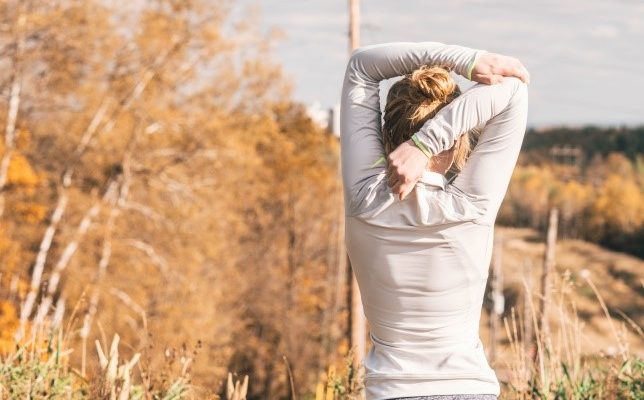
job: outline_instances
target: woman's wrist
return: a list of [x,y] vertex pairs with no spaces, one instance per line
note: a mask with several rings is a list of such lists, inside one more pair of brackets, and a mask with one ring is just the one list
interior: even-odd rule
[[475,53],[474,57],[468,67],[466,76],[465,76],[468,80],[472,80],[472,72],[477,62],[482,54],[486,52],[486,50],[480,50]]
[[411,138],[412,142],[426,155],[429,161],[432,157],[432,154],[426,146],[417,138],[416,133],[414,133]]

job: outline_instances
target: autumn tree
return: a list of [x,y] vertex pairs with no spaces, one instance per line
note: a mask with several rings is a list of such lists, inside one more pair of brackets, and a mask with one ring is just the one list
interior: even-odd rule
[[[71,338],[79,350],[71,356],[81,373],[91,377],[98,365],[90,355],[92,339],[118,332],[127,348],[146,351],[141,363],[151,370],[164,370],[164,349],[202,342],[201,352],[190,368],[194,383],[219,394],[228,370],[251,374],[250,398],[286,397],[290,390],[286,360],[301,393],[313,389],[318,370],[328,361],[320,343],[337,341],[337,319],[332,313],[338,211],[337,139],[315,125],[290,98],[290,84],[270,56],[276,33],[259,31],[258,15],[249,10],[243,19],[233,19],[234,2],[159,1],[122,7],[99,1],[64,0],[56,3],[0,1],[2,23],[0,64],[11,67],[0,69],[0,113],[6,139],[0,153],[5,166],[0,188],[5,210],[1,221],[3,299],[14,306],[16,322],[2,324],[1,331],[28,335],[31,328],[72,308],[76,309]],[[17,278],[23,290],[10,289]]]

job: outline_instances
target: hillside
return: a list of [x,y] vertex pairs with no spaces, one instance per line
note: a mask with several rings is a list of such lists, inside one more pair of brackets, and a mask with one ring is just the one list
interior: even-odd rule
[[[599,353],[613,355],[617,352],[616,339],[597,299],[593,291],[581,278],[588,270],[591,280],[596,286],[613,318],[613,322],[618,331],[626,331],[626,342],[630,347],[631,352],[640,356],[644,356],[644,341],[642,336],[636,333],[636,329],[626,322],[619,314],[623,313],[640,327],[644,324],[644,260],[622,253],[611,251],[594,244],[580,240],[566,239],[558,241],[556,249],[556,269],[559,276],[563,276],[566,271],[570,271],[570,277],[577,287],[571,296],[577,308],[577,314],[582,323],[580,343],[582,354]],[[509,318],[512,305],[521,313],[523,305],[523,278],[524,262],[528,262],[535,300],[540,287],[543,255],[545,248],[543,237],[534,230],[526,228],[513,228],[497,226],[494,234],[498,237],[503,236],[503,251],[502,258],[504,295],[506,299],[504,316]],[[507,380],[509,372],[505,361],[512,358],[504,330],[500,335],[503,340],[495,367],[502,381]],[[489,343],[488,312],[486,308],[481,319],[481,337],[485,345]],[[550,322],[555,330],[560,324],[558,315],[551,315]],[[558,297],[556,290],[553,297]]]

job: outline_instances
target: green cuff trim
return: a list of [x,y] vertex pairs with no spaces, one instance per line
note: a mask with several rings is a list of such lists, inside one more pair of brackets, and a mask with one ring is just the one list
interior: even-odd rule
[[386,159],[384,155],[379,158],[379,159],[375,161],[375,163],[370,166],[373,167],[377,166],[381,163],[385,164],[384,163]]
[[474,67],[479,57],[480,53],[478,51],[470,64],[467,70],[467,76],[466,76],[468,80],[471,80],[471,75]]
[[432,155],[432,154],[422,142],[417,138],[416,133],[415,133],[411,138],[415,145],[426,155],[428,159],[431,159]]

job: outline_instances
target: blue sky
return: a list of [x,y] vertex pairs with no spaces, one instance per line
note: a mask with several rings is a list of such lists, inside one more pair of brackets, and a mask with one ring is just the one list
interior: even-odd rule
[[[632,0],[534,0],[530,1],[468,0],[423,1],[419,0],[361,0],[361,45],[394,41],[435,41],[466,46],[514,56],[520,59],[531,73],[529,122],[531,126],[596,124],[601,125],[644,125],[644,1]],[[286,35],[274,48],[274,56],[294,83],[293,98],[304,103],[320,102],[326,108],[338,102],[344,70],[348,56],[348,0],[237,0],[236,11],[252,6],[259,8],[263,29],[278,28]]]

